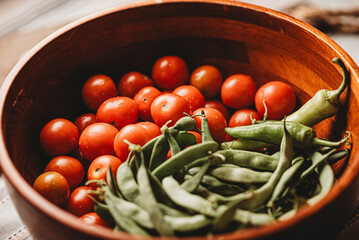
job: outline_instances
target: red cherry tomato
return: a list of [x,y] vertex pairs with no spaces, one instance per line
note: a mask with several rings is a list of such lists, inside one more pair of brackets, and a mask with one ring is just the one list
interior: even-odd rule
[[221,112],[224,117],[226,120],[227,121],[229,120],[229,116],[230,116],[228,108],[221,102],[217,100],[207,100],[204,107],[209,108],[214,108]]
[[134,100],[135,101],[137,105],[139,118],[145,121],[150,121],[152,120],[150,108],[152,103],[154,99],[160,95],[161,95],[161,93],[157,88],[150,86],[149,87],[145,87],[143,88],[135,95]]
[[120,80],[118,84],[118,91],[120,96],[124,96],[132,98],[143,88],[149,86],[153,86],[153,83],[151,79],[145,75],[138,72],[130,72],[126,74],[120,79]]
[[118,96],[118,94],[116,86],[112,79],[108,76],[100,74],[91,77],[85,82],[82,88],[82,97],[85,104],[88,108],[94,111],[96,111],[101,104],[106,100],[113,97]]
[[156,124],[152,122],[147,121],[145,122],[139,122],[135,124],[139,125],[145,129],[150,137],[152,139],[160,135],[161,135],[160,127]]
[[151,140],[151,138],[149,134],[149,131],[145,129],[145,128],[138,124],[130,124],[121,129],[116,136],[114,142],[114,149],[117,156],[121,159],[126,160],[128,155],[130,151],[129,149],[129,145],[124,141],[125,139],[131,143],[142,146],[150,140]]
[[[205,115],[208,120],[208,123],[211,135],[214,140],[220,143],[220,142],[224,142],[226,134],[224,130],[227,126],[227,123],[221,112],[216,109],[212,108],[199,108],[193,112],[193,115],[201,114],[202,111],[204,111]],[[199,129],[201,129],[202,117],[198,116],[194,118],[196,120],[196,124]]]
[[184,113],[190,114],[190,106],[188,101],[184,98],[180,96],[171,93],[167,93],[159,96],[152,102],[151,107],[151,115],[154,121],[157,125],[161,127],[165,124],[170,120],[172,121],[167,126],[172,126],[181,118],[185,116]]
[[87,195],[92,195],[88,192],[93,189],[89,188],[91,187],[83,186],[79,186],[81,187],[76,188],[71,194],[66,205],[66,210],[67,210],[75,215],[80,217],[85,214],[94,211],[94,201]]
[[191,111],[193,111],[197,109],[197,108],[204,107],[205,101],[204,97],[200,91],[195,87],[191,85],[182,85],[173,90],[173,92],[172,93],[183,97],[189,102]]
[[75,119],[74,123],[77,127],[79,131],[79,133],[83,133],[82,132],[85,128],[91,124],[96,122],[96,115],[93,113],[86,113],[76,118],[76,121]]
[[86,214],[85,214],[79,218],[79,221],[81,221],[87,224],[92,225],[99,225],[107,227],[111,227],[105,221],[100,218],[96,212],[91,212]]
[[59,206],[63,206],[69,198],[70,190],[69,186],[64,176],[63,177],[60,173],[54,172],[46,172],[37,177],[37,178],[33,184],[33,188],[37,191],[44,197],[53,203]]
[[96,116],[97,122],[102,122],[109,123],[115,126],[119,130],[123,127],[129,124],[136,123],[138,118],[138,113],[137,106],[134,100],[128,97],[115,97],[109,99],[102,103],[98,109]]
[[[116,174],[118,167],[124,162],[117,157],[110,155],[102,155],[93,160],[89,167],[87,177],[88,180],[104,180],[106,183],[106,176],[110,165],[113,174],[116,178]],[[90,183],[89,185],[92,189],[96,189],[98,184],[94,183]]]
[[258,90],[255,96],[255,105],[257,110],[259,114],[263,117],[265,110],[263,103],[264,99],[267,107],[267,118],[271,120],[281,120],[285,116],[290,114],[294,109],[296,105],[296,96],[291,86],[283,82],[277,81],[271,81],[261,86]]
[[46,153],[52,156],[66,155],[76,148],[78,144],[79,137],[79,133],[78,129],[75,124],[68,120],[62,118],[58,118],[52,120],[45,125],[42,129],[40,133],[40,142],[43,149]]
[[94,158],[104,155],[113,155],[114,153],[113,143],[116,135],[119,130],[110,124],[106,123],[94,123],[84,129],[84,130],[80,136],[79,142],[79,146],[80,150],[88,161],[92,162]]
[[253,103],[255,94],[257,89],[256,84],[251,76],[246,75],[242,74],[235,74],[226,79],[222,85],[221,90],[221,97],[223,104],[231,108],[236,109],[244,108],[249,106]]
[[155,63],[152,69],[152,78],[156,86],[162,89],[166,89],[170,90],[174,89],[179,86],[184,84],[188,82],[189,73],[187,65],[183,59],[177,56],[165,56],[158,59]]
[[243,126],[252,124],[251,116],[252,114],[252,119],[256,119],[257,121],[262,120],[262,118],[259,114],[259,113],[252,109],[244,108],[245,109],[240,109],[235,112],[231,117],[228,124],[229,127]]
[[44,171],[45,172],[53,171],[62,174],[66,179],[69,185],[70,189],[71,190],[75,189],[78,185],[79,186],[83,179],[85,175],[85,171],[83,166],[80,161],[72,157],[68,156],[58,156],[54,158],[47,164],[47,165]]
[[204,65],[199,67],[193,71],[190,77],[190,84],[194,86],[199,89],[205,98],[205,99],[209,99],[217,95],[221,87],[223,80],[222,76],[220,72],[216,67],[209,65]]

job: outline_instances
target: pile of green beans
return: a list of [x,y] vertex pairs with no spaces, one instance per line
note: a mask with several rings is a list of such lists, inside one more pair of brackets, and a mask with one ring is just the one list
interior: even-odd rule
[[[190,116],[183,117],[172,127],[163,126],[161,135],[153,139],[142,147],[128,143],[131,151],[127,159],[118,169],[114,177],[111,170],[107,172],[107,181],[98,182],[99,188],[98,194],[101,201],[95,200],[95,210],[102,219],[113,226],[115,231],[123,231],[136,235],[169,236],[179,237],[218,234],[285,220],[292,217],[303,205],[312,205],[321,200],[331,190],[336,178],[330,165],[349,155],[349,149],[343,149],[344,143],[349,143],[350,134],[337,142],[317,138],[310,125],[331,116],[337,111],[338,99],[347,84],[348,73],[344,71],[344,79],[341,87],[333,92],[322,91],[321,96],[327,94],[336,100],[328,111],[318,108],[328,106],[318,99],[318,95],[308,105],[316,108],[322,114],[314,121],[307,121],[310,117],[301,115],[306,113],[303,109],[299,109],[301,118],[295,119],[296,114],[290,116],[289,120],[253,122],[250,126],[227,128],[226,132],[235,137],[246,139],[251,146],[261,146],[265,149],[253,151],[234,143],[221,144],[214,141],[210,133],[207,119],[202,112],[202,142],[197,144],[195,137],[186,131],[197,130],[195,119]],[[279,151],[273,153],[267,149],[279,147]],[[339,64],[344,69],[341,60],[336,58],[334,62]],[[169,149],[172,154],[170,158],[166,159]]]
[[[99,216],[112,225],[115,230],[125,231],[135,235],[171,236],[180,237],[223,233],[280,221],[294,215],[301,206],[314,204],[325,196],[335,181],[333,172],[327,160],[333,162],[346,156],[348,151],[339,151],[334,147],[326,147],[324,154],[322,149],[311,149],[310,151],[295,147],[294,138],[287,128],[289,122],[281,121],[283,134],[278,152],[270,155],[264,152],[226,149],[221,151],[219,144],[210,137],[208,123],[204,120],[202,143],[196,144],[191,137],[187,140],[194,145],[182,144],[181,135],[188,137],[186,131],[195,129],[195,120],[187,115],[172,127],[162,129],[163,134],[142,147],[130,144],[131,152],[127,160],[119,167],[115,176],[108,170],[106,183],[99,181],[101,202],[95,200],[95,209]],[[170,158],[157,157],[160,152],[166,152],[175,150]],[[151,165],[151,160],[157,163]]]

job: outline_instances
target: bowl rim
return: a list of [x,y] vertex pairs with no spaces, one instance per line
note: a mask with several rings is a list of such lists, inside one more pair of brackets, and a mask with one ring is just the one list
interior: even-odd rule
[[[65,226],[80,232],[91,234],[92,236],[105,238],[122,237],[128,238],[132,235],[122,232],[115,233],[110,229],[100,226],[87,226],[77,221],[75,216],[56,206],[45,199],[37,192],[32,187],[21,175],[13,163],[6,148],[3,130],[3,111],[6,97],[14,79],[20,71],[39,51],[53,40],[65,33],[88,22],[104,16],[125,10],[161,4],[182,3],[199,3],[216,4],[244,8],[256,12],[261,12],[270,16],[295,25],[305,31],[317,38],[337,52],[338,55],[349,69],[352,75],[359,76],[359,68],[351,57],[333,40],[317,29],[306,23],[292,17],[281,12],[257,5],[231,0],[145,0],[120,5],[99,11],[74,21],[60,28],[45,38],[24,54],[6,77],[0,89],[0,102],[1,106],[0,119],[0,167],[5,178],[22,197],[35,208],[49,217]],[[226,239],[233,239],[264,236],[269,233],[275,233],[300,222],[326,206],[333,200],[339,196],[343,189],[347,188],[354,179],[359,171],[359,160],[357,157],[355,163],[348,166],[326,197],[311,207],[302,207],[295,216],[288,220],[274,223],[263,226],[241,230],[239,235],[237,231],[231,233],[214,235],[214,239],[226,237]],[[194,239],[206,238],[200,236]],[[151,237],[151,239],[160,239],[157,237]]]

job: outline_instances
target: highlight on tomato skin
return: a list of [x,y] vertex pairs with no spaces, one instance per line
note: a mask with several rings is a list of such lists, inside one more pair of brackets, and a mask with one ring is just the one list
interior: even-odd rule
[[188,67],[185,61],[181,58],[177,56],[171,56],[164,56],[156,60],[153,66],[152,71],[152,78],[154,82],[156,87],[163,90],[172,90],[178,87],[187,83],[189,79],[189,72]]
[[185,114],[191,114],[190,104],[185,98],[172,93],[166,93],[159,96],[152,102],[151,107],[151,115],[154,121],[157,125],[161,127],[169,121],[172,121],[167,126],[172,126],[181,118],[185,116]]
[[183,97],[189,102],[190,106],[190,110],[193,111],[199,108],[204,107],[205,103],[205,99],[201,92],[195,87],[191,85],[182,85],[173,90],[172,93]]
[[142,88],[154,85],[153,81],[147,76],[139,72],[134,71],[130,72],[129,72],[122,76],[117,86],[118,90],[120,96],[123,96],[133,98]]
[[292,113],[295,108],[296,104],[296,96],[294,91],[290,85],[286,83],[279,81],[270,81],[259,88],[255,95],[255,106],[259,114],[263,117],[265,112],[264,101],[267,109],[267,119],[272,120],[280,120],[291,113]]
[[94,206],[95,204],[93,200],[89,197],[91,188],[87,186],[81,186],[77,188],[71,193],[69,198],[66,204],[65,209],[71,213],[79,217],[83,216],[85,214],[92,212],[94,212]]
[[79,218],[79,221],[86,223],[84,224],[93,225],[99,225],[107,227],[113,227],[108,223],[104,221],[104,220],[100,218],[96,212],[90,212],[85,214]]
[[115,137],[118,132],[118,129],[112,125],[107,123],[98,123],[98,122],[88,126],[84,130],[80,136],[79,141],[79,148],[81,152],[88,161],[91,162],[96,158],[102,155],[114,155],[114,149],[113,145]]
[[216,67],[212,65],[202,65],[195,69],[192,73],[190,77],[190,84],[194,86],[201,91],[201,92],[206,100],[216,97],[219,92],[223,82],[223,78],[221,73],[219,69]]
[[259,113],[254,110],[255,109],[244,108],[242,109],[240,109],[233,113],[228,123],[228,126],[231,127],[243,126],[252,124],[252,120],[254,121],[258,121],[262,120],[262,118]]
[[79,134],[78,129],[75,124],[68,120],[64,118],[57,118],[52,120],[45,124],[45,126],[41,129],[40,136],[40,144],[42,148],[46,154],[52,156],[67,155],[78,146]]
[[62,174],[56,172],[50,171],[51,172],[46,172],[41,174],[38,176],[33,184],[33,188],[38,192],[44,197],[56,205],[61,207],[64,206],[68,199],[70,194],[70,188],[65,177],[61,175]]
[[151,114],[151,105],[154,99],[160,95],[162,94],[162,92],[156,88],[151,86],[147,87],[145,87],[140,90],[133,98],[137,105],[138,111],[138,116],[141,120],[146,121],[153,121]]
[[103,74],[96,74],[98,75],[94,75],[88,79],[86,81],[83,85],[81,95],[82,93],[82,97],[83,101],[88,108],[93,111],[97,111],[98,107],[106,100],[110,98],[118,96],[118,93],[117,88],[114,82],[111,77],[108,76]]

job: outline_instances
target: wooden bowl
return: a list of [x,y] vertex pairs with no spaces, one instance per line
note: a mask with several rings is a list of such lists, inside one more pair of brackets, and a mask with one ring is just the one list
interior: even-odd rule
[[[335,57],[340,57],[350,70],[351,78],[350,89],[345,91],[341,98],[343,105],[337,116],[322,123],[318,129],[319,136],[328,137],[333,140],[339,139],[347,129],[352,133],[352,151],[347,163],[339,178],[328,195],[315,206],[302,208],[295,217],[287,221],[216,236],[210,239],[236,239],[259,238],[290,239],[331,238],[337,235],[352,212],[359,195],[359,180],[358,129],[359,68],[345,51],[327,36],[311,26],[276,11],[235,1],[221,0],[191,0],[148,1],[117,7],[77,21],[57,31],[42,41],[24,56],[7,77],[1,89],[1,140],[0,144],[1,166],[10,195],[22,219],[35,239],[135,239],[122,231],[115,233],[103,227],[89,227],[76,221],[75,217],[44,199],[31,186],[35,178],[42,172],[47,160],[39,146],[39,131],[46,122],[56,117],[64,117],[72,120],[85,110],[80,93],[82,84],[90,76],[97,73],[105,73],[117,80],[127,71],[138,70],[150,75],[153,62],[160,56],[171,54],[180,56],[186,60],[191,70],[203,64],[213,64],[220,69],[224,77],[237,73],[251,74],[259,85],[272,80],[279,80],[289,83],[295,89],[300,105],[306,101],[321,88],[336,89],[342,80],[342,70],[330,61]],[[205,239],[196,237],[192,239]]]

